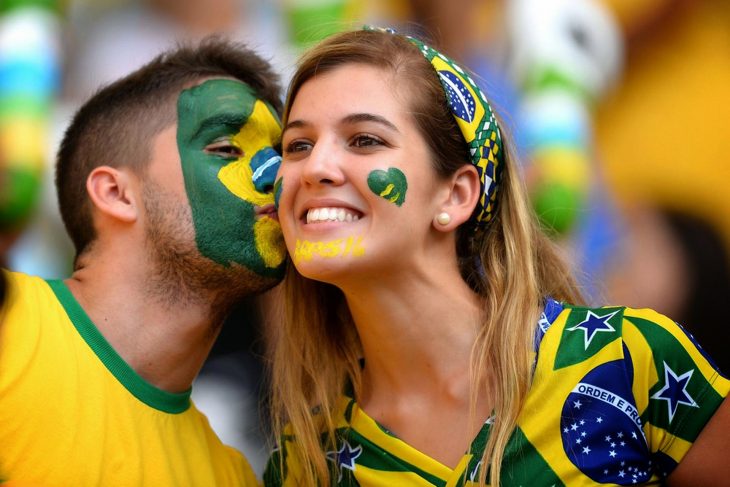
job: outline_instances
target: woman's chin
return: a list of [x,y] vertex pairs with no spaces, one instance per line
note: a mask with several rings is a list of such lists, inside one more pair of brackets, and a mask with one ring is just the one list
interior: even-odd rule
[[346,276],[350,273],[352,266],[346,262],[340,261],[336,261],[332,258],[316,257],[308,260],[300,260],[294,262],[295,267],[301,275],[309,279],[335,284],[344,276]]

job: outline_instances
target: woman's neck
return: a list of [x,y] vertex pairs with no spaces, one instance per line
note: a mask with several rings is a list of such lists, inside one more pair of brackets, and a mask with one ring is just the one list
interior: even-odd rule
[[365,362],[361,386],[357,396],[358,404],[366,413],[409,445],[451,468],[456,466],[493,409],[493,402],[482,383],[476,384],[470,370],[471,351],[484,318],[482,300],[464,282],[457,270],[456,275],[438,274],[439,279],[417,279],[412,276],[400,283],[397,277],[370,288],[344,291],[362,343]]
[[[363,286],[344,290],[363,348],[366,363],[364,377],[367,390],[362,392],[367,396],[383,391],[400,396],[437,392],[461,396],[468,384],[456,378],[468,379],[471,350],[484,317],[484,313],[480,297],[470,289],[455,269],[451,272],[440,269],[415,276],[395,276],[380,281],[377,286]],[[444,388],[457,388],[450,391]]]

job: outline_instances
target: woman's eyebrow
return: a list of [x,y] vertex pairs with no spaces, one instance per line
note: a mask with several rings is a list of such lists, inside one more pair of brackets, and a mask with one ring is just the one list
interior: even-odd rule
[[[341,118],[340,123],[345,124],[355,124],[365,122],[370,122],[379,124],[395,132],[400,133],[397,127],[391,122],[385,118],[379,115],[368,113],[354,113]],[[301,119],[297,119],[288,122],[282,131],[285,132],[290,129],[308,127],[312,125],[310,122]]]
[[301,128],[309,126],[311,124],[307,122],[300,119],[296,119],[298,120],[289,121],[283,129],[282,132],[284,132],[288,130],[288,129],[297,128]]
[[354,124],[362,122],[372,122],[380,124],[393,131],[400,133],[397,127],[391,122],[385,118],[379,115],[368,113],[355,113],[345,116],[342,120],[342,122],[348,124]]

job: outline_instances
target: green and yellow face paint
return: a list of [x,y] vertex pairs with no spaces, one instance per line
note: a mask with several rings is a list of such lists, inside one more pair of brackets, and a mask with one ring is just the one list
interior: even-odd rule
[[267,215],[274,205],[273,184],[281,159],[274,149],[280,141],[281,126],[273,108],[257,98],[252,89],[242,82],[228,79],[213,79],[181,92],[178,101],[178,119],[177,142],[180,154],[186,192],[191,206],[197,246],[201,254],[222,265],[239,264],[264,277],[278,277],[283,274],[286,251],[279,222]]
[[369,187],[375,194],[384,198],[400,207],[405,201],[406,193],[408,185],[405,174],[397,168],[388,168],[388,171],[380,170],[374,170],[368,175],[367,182]]

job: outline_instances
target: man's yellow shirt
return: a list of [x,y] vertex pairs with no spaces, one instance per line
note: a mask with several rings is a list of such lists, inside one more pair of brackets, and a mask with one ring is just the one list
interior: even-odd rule
[[256,485],[256,479],[244,457],[235,450],[222,444],[203,415],[190,400],[190,392],[175,394],[158,389],[143,379],[119,356],[94,325],[62,281],[49,281],[17,273],[6,273],[8,280],[8,298],[0,314],[0,483],[53,487],[62,486],[199,486]]

